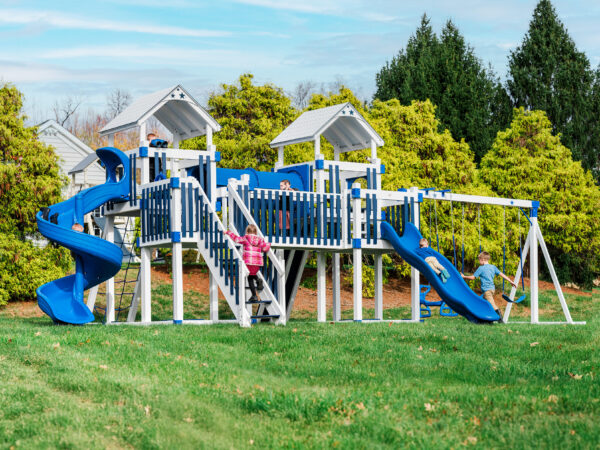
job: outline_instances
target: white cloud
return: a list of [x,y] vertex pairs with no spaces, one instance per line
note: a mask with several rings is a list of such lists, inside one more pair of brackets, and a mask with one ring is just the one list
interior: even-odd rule
[[252,69],[258,67],[265,68],[277,68],[282,64],[278,55],[240,50],[218,49],[195,49],[167,46],[112,45],[111,45],[105,46],[90,46],[67,48],[53,49],[42,52],[35,56],[45,60],[63,60],[93,58],[98,62],[103,58],[113,61],[120,60],[129,63],[143,63],[142,67],[148,70],[155,70],[154,67],[158,64],[165,67],[181,67],[204,68],[208,66],[212,69],[216,68],[241,69]]
[[214,30],[196,29],[168,26],[157,24],[141,24],[134,22],[124,22],[85,18],[80,16],[51,11],[39,11],[15,9],[0,9],[0,24],[19,25],[40,24],[52,27],[66,29],[99,30],[106,31],[127,32],[184,37],[224,37],[231,36],[230,32],[219,30]]

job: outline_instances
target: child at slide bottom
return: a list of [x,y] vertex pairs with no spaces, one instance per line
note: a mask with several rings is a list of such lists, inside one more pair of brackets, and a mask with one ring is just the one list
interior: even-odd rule
[[417,254],[422,257],[425,261],[432,269],[435,273],[441,277],[443,283],[446,283],[450,276],[448,272],[439,262],[436,256],[436,253],[429,246],[428,239],[422,238],[419,242],[419,247],[416,251]]
[[498,275],[508,281],[513,287],[517,287],[516,283],[509,278],[494,265],[489,263],[491,258],[489,252],[481,252],[478,256],[478,260],[480,265],[472,276],[466,276],[461,273],[462,277],[465,279],[473,280],[479,277],[481,284],[481,289],[483,293],[483,298],[489,302],[500,317],[499,323],[503,323],[502,315],[494,300],[495,287],[494,280],[495,276]]
[[252,295],[249,301],[254,302],[259,300],[256,290],[260,290],[257,274],[260,269],[263,265],[263,252],[267,252],[270,248],[270,244],[257,235],[258,231],[256,226],[251,224],[247,226],[244,236],[239,236],[230,231],[225,232],[234,242],[243,244],[243,260],[249,270],[248,282]]

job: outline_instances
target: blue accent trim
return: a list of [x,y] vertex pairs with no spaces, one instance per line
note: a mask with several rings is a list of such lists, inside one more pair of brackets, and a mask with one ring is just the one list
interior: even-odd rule
[[381,213],[381,220],[385,221],[386,219],[387,221],[387,215],[386,211],[382,210]]
[[361,245],[361,239],[359,238],[353,238],[353,248],[358,249],[362,248]]
[[172,242],[177,243],[181,242],[181,233],[177,231],[171,232]]
[[320,159],[316,159],[318,160],[315,160],[315,169],[318,170],[323,170],[324,168],[324,160]]
[[355,322],[359,323],[363,321],[361,320],[354,320],[354,322]]
[[216,203],[215,208],[216,212],[220,212],[222,208],[222,204],[221,200],[217,200]]
[[418,202],[421,203],[423,202],[423,195],[424,194],[420,193],[418,195]]
[[181,325],[182,324],[182,320],[173,320],[173,323],[177,325]]
[[215,155],[214,161],[216,162],[220,162],[221,160],[221,152],[216,151],[215,154]]
[[139,147],[139,157],[143,158],[144,157],[148,157],[148,147],[142,146],[143,147]]
[[399,192],[405,192],[409,191],[405,188],[400,188],[396,190]]
[[539,201],[532,201],[532,207],[537,209],[538,207],[539,209],[540,203]]
[[136,239],[136,245],[139,249],[140,247],[140,239],[138,236]]
[[173,188],[180,188],[180,178],[178,177],[173,177],[171,178],[170,179],[170,187]]
[[352,198],[360,198],[360,188],[352,188]]
[[535,207],[531,209],[531,212],[530,217],[537,217],[538,208],[536,207]]
[[382,164],[380,166],[380,174],[384,174],[386,173],[385,170],[385,166],[386,165]]

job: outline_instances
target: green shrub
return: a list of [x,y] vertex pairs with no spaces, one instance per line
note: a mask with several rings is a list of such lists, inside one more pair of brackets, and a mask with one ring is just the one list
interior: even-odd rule
[[600,191],[591,174],[583,169],[580,162],[573,161],[571,151],[561,143],[560,137],[552,134],[552,125],[543,111],[527,111],[521,108],[515,110],[511,127],[498,134],[492,148],[482,160],[480,175],[496,194],[505,197],[540,200],[539,224],[562,282],[572,281],[589,286],[600,266]]
[[57,248],[51,245],[41,248],[36,247],[29,241],[22,241],[16,235],[0,234],[0,305],[4,305],[10,301],[34,300],[36,296],[35,291],[41,285],[50,281],[64,276],[71,265],[73,261],[67,250],[61,247]]

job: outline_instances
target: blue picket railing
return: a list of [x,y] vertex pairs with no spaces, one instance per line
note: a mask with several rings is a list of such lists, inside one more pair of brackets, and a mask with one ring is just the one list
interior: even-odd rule
[[[253,217],[256,224],[269,242],[277,244],[283,244],[313,246],[340,246],[342,239],[342,198],[340,194],[271,190],[257,189],[249,192],[248,185],[238,186],[238,192]],[[237,229],[242,231],[245,227]]]
[[181,238],[193,238],[195,233],[199,231],[199,226],[200,216],[199,211],[200,188],[192,182],[181,182],[181,209],[182,213],[181,230]]
[[143,244],[155,241],[171,239],[171,189],[169,183],[166,182],[158,185],[142,188],[142,195],[140,205],[141,227],[141,243]]
[[224,229],[216,213],[210,204],[207,196],[201,188],[195,188],[194,193],[198,193],[197,207],[200,214],[197,214],[198,220],[198,230],[200,241],[199,245],[203,245],[205,250],[209,251],[209,258],[206,262],[218,270],[230,295],[234,295],[235,299],[235,304],[238,305],[244,300],[241,296],[240,288],[239,269],[239,264],[243,264],[240,253],[237,250],[234,243],[224,235]]

